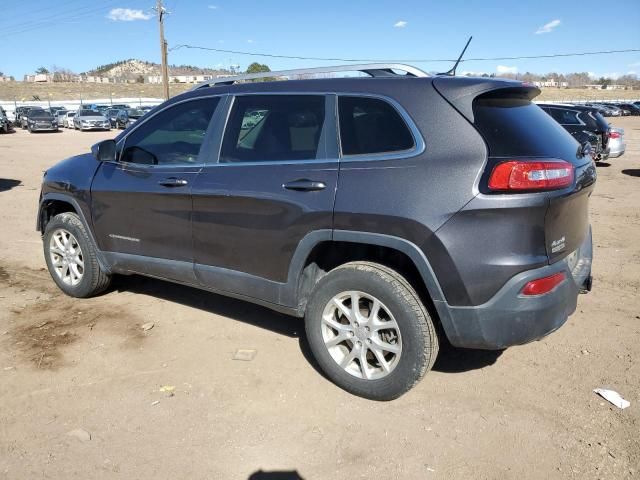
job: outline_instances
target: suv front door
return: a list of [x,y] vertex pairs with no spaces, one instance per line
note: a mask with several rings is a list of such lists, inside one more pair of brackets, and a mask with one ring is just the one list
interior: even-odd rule
[[220,154],[204,167],[193,187],[193,206],[194,256],[196,276],[203,285],[227,292],[261,298],[276,304],[287,304],[291,298],[284,292],[289,276],[289,268],[296,249],[305,236],[331,239],[332,219],[339,167],[336,133],[334,96],[318,94],[277,94],[273,95],[240,95],[230,100],[230,110],[224,133],[220,124],[218,136],[221,140]]
[[108,254],[117,268],[185,281],[193,280],[193,263],[191,212],[191,191],[193,182],[202,167],[201,152],[209,126],[219,101],[217,96],[186,101],[170,106],[142,122],[118,143],[119,158],[117,162],[106,162],[101,164],[92,184],[92,218],[99,248]]

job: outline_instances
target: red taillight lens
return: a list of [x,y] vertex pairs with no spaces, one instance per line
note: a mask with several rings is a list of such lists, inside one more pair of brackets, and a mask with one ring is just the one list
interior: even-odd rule
[[545,294],[551,291],[565,280],[566,276],[564,272],[559,272],[550,276],[534,280],[527,283],[521,291],[522,295],[532,296]]
[[502,163],[495,166],[489,179],[488,185],[491,190],[500,191],[541,190],[549,190],[567,187],[573,183],[574,175],[574,167],[570,163],[563,161],[527,161],[515,160]]
[[610,131],[609,134],[609,138],[614,139],[620,138],[621,137],[620,133],[614,131]]

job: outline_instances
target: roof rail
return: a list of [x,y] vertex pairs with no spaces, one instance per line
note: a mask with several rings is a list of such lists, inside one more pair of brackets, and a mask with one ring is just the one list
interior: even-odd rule
[[361,72],[369,75],[372,77],[390,77],[403,76],[394,72],[394,70],[398,71],[405,72],[404,76],[415,77],[427,77],[430,75],[417,68],[408,65],[392,63],[372,63],[370,64],[359,64],[309,68],[247,74],[225,77],[208,80],[195,85],[191,90],[218,85],[231,85],[237,82],[273,77],[286,77],[290,76],[342,72]]

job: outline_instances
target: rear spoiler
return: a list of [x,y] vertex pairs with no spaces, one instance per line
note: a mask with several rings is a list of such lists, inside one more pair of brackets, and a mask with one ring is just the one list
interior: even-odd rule
[[542,92],[539,89],[531,84],[523,82],[504,79],[493,79],[470,77],[450,77],[442,76],[433,78],[432,83],[437,92],[472,123],[474,122],[473,107],[473,100],[479,96],[495,92],[496,96],[519,98],[532,100]]

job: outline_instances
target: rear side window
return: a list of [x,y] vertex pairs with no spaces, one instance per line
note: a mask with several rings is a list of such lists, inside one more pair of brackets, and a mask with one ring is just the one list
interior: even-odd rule
[[411,149],[414,145],[414,139],[408,127],[396,109],[388,103],[380,99],[365,97],[358,97],[340,96],[338,101],[341,145],[343,155],[357,155],[396,152]]
[[316,159],[325,116],[325,97],[321,95],[248,95],[236,97],[224,136],[221,157],[221,162],[254,162]]
[[565,109],[551,107],[547,109],[547,110],[550,115],[559,123],[562,125],[578,125],[581,123],[577,116],[578,112],[576,111]]
[[570,134],[539,107],[526,98],[515,95],[492,92],[475,98],[473,106],[474,116],[474,124],[483,136],[489,148],[489,155],[498,157],[513,156],[553,157],[568,160],[575,160],[578,145]]

